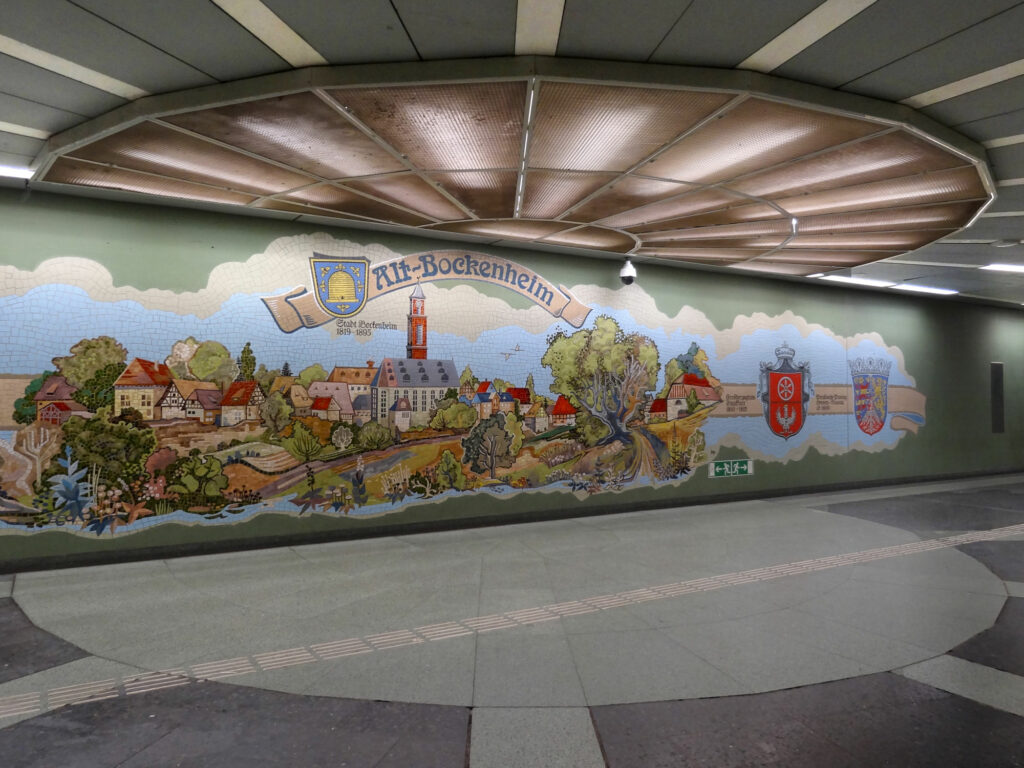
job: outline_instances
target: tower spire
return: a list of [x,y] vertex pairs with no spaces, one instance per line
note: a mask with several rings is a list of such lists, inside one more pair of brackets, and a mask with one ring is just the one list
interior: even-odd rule
[[408,321],[407,357],[413,359],[427,359],[427,320],[425,312],[425,296],[418,281],[410,295],[410,304]]

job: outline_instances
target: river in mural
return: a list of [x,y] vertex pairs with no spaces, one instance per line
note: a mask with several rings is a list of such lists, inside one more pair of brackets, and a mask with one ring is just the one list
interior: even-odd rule
[[902,353],[871,331],[846,339],[795,314],[738,316],[729,328],[716,328],[698,308],[687,307],[669,318],[640,287],[559,286],[519,264],[492,255],[445,251],[404,255],[315,235],[280,239],[245,262],[219,265],[204,289],[186,294],[115,286],[104,266],[81,258],[53,259],[30,272],[0,266],[0,310],[8,333],[0,346],[0,533],[29,533],[57,528],[82,536],[124,536],[161,524],[228,525],[266,513],[367,519],[468,494],[511,500],[519,494],[560,492],[581,497],[654,484],[682,484],[729,446],[758,462],[796,462],[812,449],[827,455],[891,449],[925,423],[925,398],[905,368]]

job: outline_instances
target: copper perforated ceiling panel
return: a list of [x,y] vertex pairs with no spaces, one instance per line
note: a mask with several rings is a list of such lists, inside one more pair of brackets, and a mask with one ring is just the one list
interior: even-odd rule
[[86,145],[70,153],[71,157],[174,178],[264,194],[279,192],[309,183],[313,180],[296,172],[292,172],[152,122],[144,122],[128,128],[121,132]]
[[968,224],[991,198],[991,184],[983,163],[905,125],[746,92],[669,85],[613,84],[531,75],[473,81],[302,87],[284,95],[258,94],[229,103],[182,110],[183,94],[175,94],[173,110],[67,146],[45,173],[47,181],[246,206],[299,216],[312,215],[477,236],[705,264],[733,264],[797,274],[861,264],[926,245]]
[[328,94],[355,117],[419,168],[435,170],[513,168],[519,165],[521,136],[527,89],[524,81],[338,90],[331,90]]
[[164,121],[202,135],[324,178],[332,179],[392,172],[404,169],[403,165],[383,146],[372,139],[349,121],[340,118],[336,110],[311,93],[301,93],[165,117]]
[[529,157],[529,167],[571,170],[608,170],[623,171],[648,157],[729,100],[729,94],[587,85],[572,83],[546,83],[541,86]]

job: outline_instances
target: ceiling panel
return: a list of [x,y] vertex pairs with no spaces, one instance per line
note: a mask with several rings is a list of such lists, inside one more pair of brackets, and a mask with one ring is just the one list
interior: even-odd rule
[[3,6],[3,34],[18,41],[154,93],[204,85],[214,82],[213,78],[66,0],[31,0],[31,2],[5,2]]
[[720,67],[733,67],[770,41],[819,5],[822,0],[786,0],[782,2],[750,2],[746,0],[694,0],[687,8],[680,21],[669,30],[661,43],[650,58],[652,62]]
[[1021,58],[1020,30],[1024,25],[1024,4],[1019,4],[983,21],[865,75],[846,84],[843,89],[897,101],[999,66]]
[[6,165],[21,168],[26,168],[30,166],[34,159],[34,155],[29,155],[4,151],[0,150],[0,165]]
[[428,219],[348,190],[329,185],[317,185],[292,192],[281,196],[283,200],[308,204],[338,212],[410,226],[418,226],[430,223]]
[[436,230],[493,237],[530,240],[541,238],[570,228],[572,225],[562,222],[552,222],[508,219],[501,221],[469,221],[444,223],[435,225],[429,228]]
[[959,200],[984,200],[986,193],[977,174],[971,166],[955,169],[797,196],[778,200],[782,207],[795,215],[800,216],[842,211],[868,210],[895,205],[912,205]]
[[710,183],[718,182],[870,134],[879,129],[876,125],[863,121],[755,98],[746,101],[676,144],[642,168],[645,175],[683,181]]
[[[916,261],[943,264],[956,265],[966,264],[979,266],[998,261],[1006,254],[1016,252],[1018,248],[1000,249],[994,248],[987,244],[973,244],[937,242],[926,246],[912,253],[893,256],[893,263],[908,261]],[[1019,251],[1024,255],[1024,247]]]
[[552,244],[600,250],[607,250],[622,253],[630,250],[637,244],[634,239],[622,233],[611,230],[594,227],[582,227],[582,228],[570,230],[545,237],[542,242]]
[[82,118],[76,114],[39,103],[0,92],[0,117],[4,122],[54,133],[81,122]]
[[758,258],[757,262],[770,263],[790,263],[810,265],[814,265],[823,270],[850,267],[885,258],[897,252],[896,251],[876,250],[822,250],[811,248],[792,251],[783,249],[772,254]]
[[750,222],[712,227],[697,227],[685,229],[672,229],[647,233],[642,236],[644,244],[670,241],[681,242],[696,240],[772,235],[779,242],[792,232],[789,218],[778,220]]
[[506,56],[514,55],[517,0],[446,0],[442,3],[432,3],[419,0],[393,0],[393,5],[420,56],[424,59]]
[[[139,0],[75,0],[75,4],[91,12],[219,81],[238,79],[289,68],[285,61],[209,0],[175,0],[171,3],[153,2],[145,3],[145,12],[140,12]],[[189,20],[187,25],[179,23],[182,18]]]
[[806,276],[821,271],[819,265],[792,263],[775,263],[763,261],[741,262],[731,265],[731,268],[747,271],[796,276]]
[[[1008,216],[1006,217],[987,217],[979,218],[975,224],[968,230],[956,237],[964,239],[982,239],[991,240],[1008,239],[1017,240],[1024,239],[1024,216]],[[995,254],[1005,249],[992,249]]]
[[633,176],[626,176],[588,202],[573,210],[570,215],[573,220],[584,221],[593,221],[627,210],[645,205],[671,196],[678,195],[693,187],[684,184]]
[[636,4],[627,0],[565,0],[557,52],[558,56],[636,61],[646,61],[689,5],[688,0],[646,0],[638,13]]
[[1024,143],[1009,146],[993,148],[988,150],[988,157],[997,179],[1016,178],[1024,178]]
[[969,121],[952,127],[979,142],[1024,133],[1024,107],[1017,107],[1024,102],[1023,94],[1019,91],[1007,98],[1003,112],[995,116]]
[[419,56],[403,27],[401,20],[388,0],[262,0],[271,10],[326,59],[335,64],[363,62],[406,61],[418,60]]
[[[683,227],[715,227],[766,219],[780,219],[784,215],[770,205],[759,203],[754,203],[747,205],[740,205],[711,212],[674,220],[671,225],[676,228]],[[639,233],[646,232],[652,232],[668,228],[665,222],[651,225],[639,227],[632,227],[631,231]],[[789,217],[785,217],[785,228],[789,227]]]
[[964,165],[964,160],[922,139],[902,131],[898,131],[858,142],[774,169],[749,175],[741,180],[730,182],[729,188],[760,197],[784,196],[882,180]]
[[712,211],[740,203],[748,202],[747,198],[718,189],[708,189],[689,193],[605,218],[599,222],[605,226],[626,228],[638,231],[653,222],[662,223],[661,230],[679,224],[679,220],[697,213]]
[[405,167],[381,146],[313,94],[301,93],[166,117],[167,122],[325,178],[339,178],[400,171]]
[[511,171],[467,171],[463,172],[430,174],[430,178],[439,183],[450,193],[480,218],[511,218],[514,212],[515,188],[518,173]]
[[446,198],[426,181],[414,174],[396,174],[394,175],[347,181],[345,185],[351,188],[418,212],[432,218],[445,220],[466,218],[466,214],[457,206]]
[[42,140],[11,133],[0,131],[0,152],[21,156],[35,157],[42,148],[45,142]]
[[270,194],[309,184],[312,180],[308,177],[246,156],[203,140],[151,122],[137,124],[119,133],[98,140],[75,150],[70,156],[77,158],[170,177],[248,191],[260,194]]
[[681,91],[662,89],[644,89],[569,83],[545,82],[540,89],[529,159],[530,167],[566,170],[626,170],[657,150],[732,98],[730,94]]
[[1015,104],[1020,94],[1024,92],[1024,76],[1014,78],[949,99],[937,103],[921,111],[947,125],[953,125],[999,115],[1005,112],[1007,104]]
[[179,198],[234,205],[244,205],[253,201],[255,197],[250,195],[177,180],[66,158],[59,158],[48,171],[45,180],[50,182],[72,184]]
[[773,71],[777,75],[831,87],[837,87],[874,71],[969,27],[1017,4],[1019,0],[901,0],[881,0],[870,5],[851,19]]
[[930,242],[947,231],[917,231],[883,232],[846,232],[839,234],[801,234],[785,245],[787,250],[807,249],[854,250],[884,250],[892,253],[903,252],[915,249]]
[[[529,218],[552,219],[560,217],[563,212],[579,201],[615,178],[615,174],[603,173],[579,173],[531,170],[527,172],[523,195],[522,216]],[[574,218],[569,214],[568,219]]]
[[954,229],[966,224],[977,209],[977,203],[949,203],[944,204],[908,207],[892,207],[874,211],[802,217],[799,221],[799,232],[806,234],[858,231],[864,232],[879,231],[895,231],[917,229]]
[[124,99],[9,56],[0,53],[0,90],[8,94],[59,109],[64,112],[85,116],[98,115],[125,103]]
[[1024,184],[1021,185],[997,187],[997,197],[995,201],[986,211],[990,213],[994,212],[1013,211],[1017,211],[1024,210]]
[[526,81],[470,84],[433,85],[412,87],[349,89],[330,90],[330,94],[385,141],[409,157],[412,163],[424,170],[450,170],[504,168],[518,168],[526,93]]

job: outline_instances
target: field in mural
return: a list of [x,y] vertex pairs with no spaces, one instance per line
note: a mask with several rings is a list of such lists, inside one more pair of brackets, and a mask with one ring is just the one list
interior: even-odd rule
[[0,267],[0,308],[8,334],[0,344],[0,533],[24,533],[59,528],[81,535],[124,535],[166,522],[223,526],[267,512],[365,519],[470,493],[481,499],[555,491],[582,497],[654,484],[683,483],[728,445],[767,466],[801,459],[811,449],[825,454],[887,450],[923,425],[925,400],[904,368],[902,353],[871,332],[847,339],[793,314],[738,316],[730,328],[716,329],[697,308],[687,307],[669,318],[640,287],[560,286],[513,262],[482,254],[440,252],[400,256],[381,246],[358,246],[318,235],[281,239],[243,263],[220,265],[201,291],[181,293],[116,286],[101,264],[76,258],[52,259],[31,272]]

